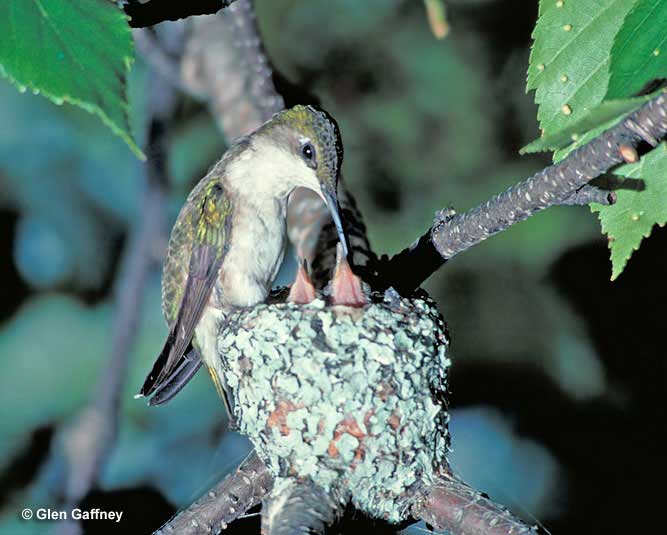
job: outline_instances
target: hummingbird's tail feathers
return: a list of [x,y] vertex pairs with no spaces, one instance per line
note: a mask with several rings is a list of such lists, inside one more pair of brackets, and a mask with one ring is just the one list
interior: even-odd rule
[[193,378],[200,368],[202,364],[202,359],[191,344],[186,352],[179,361],[174,371],[158,384],[157,383],[149,402],[150,406],[161,405],[169,401]]
[[188,277],[175,322],[172,326],[164,346],[142,388],[140,394],[144,396],[150,396],[162,385],[166,384],[176,371],[183,356],[191,345],[195,330],[203,314],[208,302],[222,263],[222,256],[214,245],[198,244],[193,247],[189,265]]
[[173,346],[173,330],[171,330],[161,352],[155,361],[151,370],[147,376],[137,397],[144,397],[151,396],[163,382],[161,377],[166,367],[169,355]]

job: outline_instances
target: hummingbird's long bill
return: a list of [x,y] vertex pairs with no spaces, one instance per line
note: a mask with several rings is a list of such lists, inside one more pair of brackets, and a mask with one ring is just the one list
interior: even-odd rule
[[323,192],[323,196],[331,214],[345,257],[348,255],[348,249],[347,240],[340,215],[340,207],[337,200],[336,195],[331,192],[325,190]]

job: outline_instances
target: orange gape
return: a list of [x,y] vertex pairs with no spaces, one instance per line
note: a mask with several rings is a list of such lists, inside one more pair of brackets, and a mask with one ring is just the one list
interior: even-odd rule
[[362,288],[362,283],[360,278],[354,274],[342,252],[341,247],[339,243],[337,251],[337,258],[334,276],[332,282],[332,304],[356,307],[361,307],[367,304],[367,300]]
[[288,302],[299,304],[307,304],[313,301],[316,297],[316,292],[307,272],[305,262],[300,262],[295,280],[290,289],[288,298]]
[[[331,283],[331,305],[337,305],[355,307],[362,307],[369,303],[363,290],[361,278],[354,274],[343,252],[340,242],[337,247],[336,265]],[[287,301],[297,304],[308,304],[317,298],[317,292],[308,274],[305,260],[299,262],[299,267],[294,281],[291,286]]]

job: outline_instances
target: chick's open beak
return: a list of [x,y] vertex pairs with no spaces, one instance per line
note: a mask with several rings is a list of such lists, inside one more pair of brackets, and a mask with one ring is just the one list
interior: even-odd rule
[[299,262],[297,273],[295,280],[291,286],[287,301],[292,303],[301,304],[307,304],[313,301],[316,297],[316,290],[308,274],[307,268],[305,260]]
[[322,188],[322,195],[330,211],[338,236],[340,242],[342,246],[344,256],[347,257],[348,253],[348,247],[347,240],[340,215],[340,207],[338,203],[336,193],[328,188]]

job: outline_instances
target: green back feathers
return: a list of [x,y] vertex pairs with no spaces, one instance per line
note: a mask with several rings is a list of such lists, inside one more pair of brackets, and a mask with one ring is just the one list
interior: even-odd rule
[[162,308],[166,321],[170,325],[175,321],[185,288],[192,249],[198,245],[213,245],[219,248],[219,254],[223,255],[228,229],[228,224],[232,209],[232,201],[225,193],[215,170],[201,180],[191,192],[181,210],[171,233],[163,271],[162,284]]
[[213,245],[222,249],[224,245],[225,235],[225,224],[227,217],[231,215],[231,200],[228,196],[224,194],[224,190],[217,177],[206,184],[201,195],[195,201],[195,206],[191,213],[191,224],[195,230],[195,243],[205,245]]

